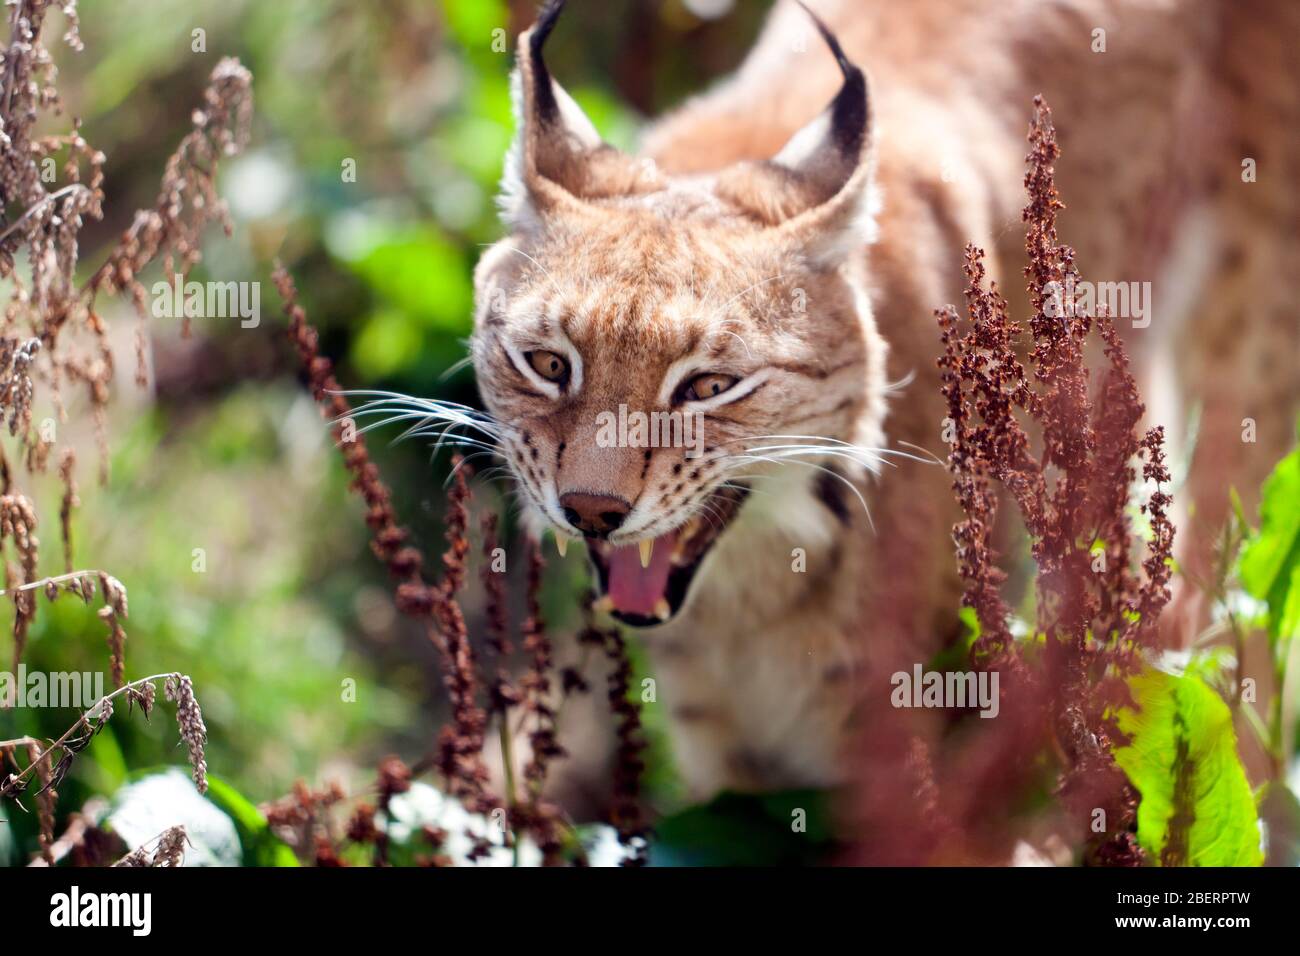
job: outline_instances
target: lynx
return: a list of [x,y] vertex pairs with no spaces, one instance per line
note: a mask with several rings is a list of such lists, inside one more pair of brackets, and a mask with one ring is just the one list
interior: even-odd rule
[[[955,516],[945,468],[933,308],[961,300],[961,249],[971,240],[1008,265],[1002,288],[1015,289],[1025,130],[1034,93],[1054,106],[1065,156],[1057,176],[1070,207],[1062,225],[1090,279],[1152,283],[1147,322],[1126,334],[1144,369],[1149,416],[1181,435],[1190,409],[1200,409],[1199,437],[1184,497],[1199,509],[1183,540],[1193,565],[1224,512],[1227,486],[1252,490],[1291,437],[1300,396],[1300,322],[1281,276],[1298,276],[1300,95],[1293,58],[1300,8],[1284,2],[1028,2],[813,0],[811,10],[779,0],[749,57],[733,77],[650,128],[638,157],[608,147],[547,67],[543,51],[564,3],[551,1],[519,41],[514,78],[518,125],[499,199],[506,234],[478,263],[472,355],[495,449],[507,462],[532,533],[553,535],[560,552],[584,540],[604,613],[641,632],[669,718],[676,762],[692,793],[830,785],[843,781],[856,697],[869,680],[888,694],[888,675],[872,671],[872,646],[902,641],[921,663],[955,634],[958,592],[949,531]],[[603,422],[621,411],[689,415],[699,422],[698,448],[597,439]],[[1257,421],[1258,442],[1243,445],[1237,432],[1246,417]]]

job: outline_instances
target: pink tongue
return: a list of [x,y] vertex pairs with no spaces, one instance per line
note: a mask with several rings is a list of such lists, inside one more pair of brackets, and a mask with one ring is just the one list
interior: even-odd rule
[[656,603],[666,596],[666,587],[671,567],[672,554],[677,532],[673,531],[656,538],[650,564],[645,568],[641,567],[640,551],[637,544],[611,550],[608,557],[608,594],[616,610],[644,616],[653,616]]

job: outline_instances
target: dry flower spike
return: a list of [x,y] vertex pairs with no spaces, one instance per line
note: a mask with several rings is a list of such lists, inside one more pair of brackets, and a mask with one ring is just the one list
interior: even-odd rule
[[[1094,842],[1109,862],[1134,860],[1129,832],[1136,800],[1109,755],[1117,734],[1108,713],[1125,699],[1122,680],[1156,642],[1155,622],[1168,599],[1173,529],[1169,521],[1161,430],[1136,431],[1144,410],[1115,326],[1104,310],[1092,316],[1072,301],[1060,309],[1052,297],[1077,285],[1073,250],[1057,242],[1056,212],[1063,207],[1053,183],[1053,166],[1059,153],[1048,107],[1038,97],[1029,136],[1026,276],[1033,313],[1027,325],[1030,343],[1027,366],[1021,363],[1017,345],[1027,329],[1009,318],[1006,301],[986,279],[982,250],[967,246],[967,329],[952,306],[937,313],[945,351],[938,364],[955,434],[949,460],[954,490],[966,516],[953,530],[966,602],[977,614],[981,633],[973,648],[974,661],[1011,679],[1024,727],[1046,727],[1063,764],[1055,790],[1070,808],[1108,806],[1109,830]],[[1015,505],[1029,537],[1037,570],[1034,633],[1042,635],[1042,656],[1014,638],[992,542],[1002,492]],[[1142,478],[1151,488],[1142,506],[1153,534],[1145,545],[1133,528],[1127,508],[1136,483],[1135,460],[1143,461]],[[1095,384],[1086,359],[1086,344],[1094,331],[1103,342],[1106,364]],[[1038,733],[1026,733],[1023,759],[1042,743]],[[1105,554],[1104,572],[1096,572],[1098,551]],[[1106,850],[1124,844],[1131,852]],[[1037,447],[1025,422],[1038,434]]]

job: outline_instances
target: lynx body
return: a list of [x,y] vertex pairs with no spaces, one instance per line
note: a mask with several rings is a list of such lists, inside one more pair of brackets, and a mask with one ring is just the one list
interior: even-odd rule
[[[1293,54],[1300,8],[1280,2],[1033,2],[810,0],[827,33],[795,3],[781,0],[738,74],[649,129],[639,158],[608,148],[548,70],[541,51],[559,12],[553,3],[520,41],[517,74],[519,129],[501,195],[507,234],[479,263],[473,364],[534,532],[587,542],[605,611],[644,632],[680,769],[693,792],[830,785],[842,780],[857,694],[889,688],[888,675],[873,672],[873,646],[904,647],[922,663],[953,634],[958,593],[949,531],[954,517],[944,452],[933,308],[961,300],[961,254],[968,240],[987,249],[1014,304],[1022,242],[1024,133],[1034,93],[1053,105],[1065,158],[1057,178],[1070,207],[1061,224],[1086,276],[1110,282],[1151,281],[1150,314],[1125,337],[1145,367],[1149,412],[1178,436],[1187,409],[1202,407],[1201,435],[1187,491],[1206,529],[1217,525],[1228,483],[1253,489],[1289,438],[1300,397],[1300,323],[1276,276],[1300,274],[1297,243],[1300,109]],[[600,440],[600,420],[620,410],[691,415],[703,449]],[[1260,441],[1243,447],[1236,432],[1253,411]],[[1245,156],[1257,161],[1259,180],[1242,181]]]

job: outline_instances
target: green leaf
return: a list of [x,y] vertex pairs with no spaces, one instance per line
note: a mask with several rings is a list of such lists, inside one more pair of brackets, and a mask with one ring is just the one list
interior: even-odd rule
[[1148,671],[1128,681],[1137,708],[1122,707],[1117,714],[1118,724],[1131,743],[1115,750],[1115,760],[1142,796],[1138,811],[1138,841],[1158,865],[1222,866],[1256,866],[1262,863],[1258,818],[1253,795],[1237,753],[1231,713],[1222,699],[1199,678]]
[[229,816],[235,824],[244,852],[244,864],[250,866],[273,867],[298,867],[298,861],[291,849],[271,833],[267,820],[256,807],[233,787],[221,779],[209,774],[207,778],[208,784],[207,798]]
[[1192,653],[1181,672],[1184,676],[1198,677],[1225,698],[1229,697],[1234,693],[1237,667],[1236,657],[1232,647],[1225,645],[1218,645]]
[[1280,642],[1283,646],[1300,631],[1300,448],[1280,461],[1263,486],[1260,510],[1261,524],[1258,532],[1251,537],[1242,554],[1239,570],[1241,580],[1249,594],[1268,603],[1270,636],[1276,646]]

